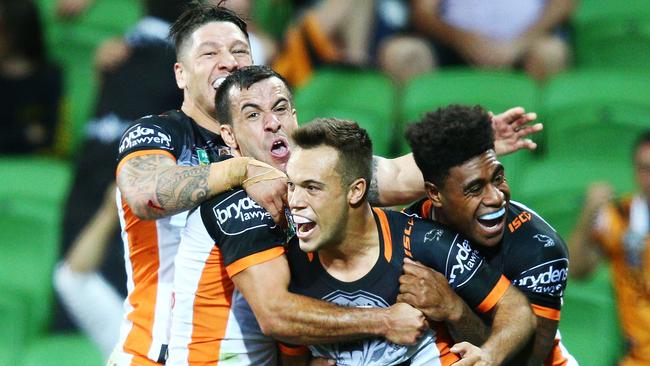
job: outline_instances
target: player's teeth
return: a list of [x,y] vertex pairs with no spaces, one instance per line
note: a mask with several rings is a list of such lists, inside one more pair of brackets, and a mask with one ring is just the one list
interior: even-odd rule
[[225,79],[226,78],[219,78],[215,80],[214,80],[212,85],[213,87],[213,88],[217,89],[220,85]]
[[312,221],[304,217],[297,215],[293,215],[293,217],[294,223],[299,224],[304,224],[311,223]]
[[492,220],[497,219],[504,215],[505,213],[505,207],[497,211],[487,214],[480,216],[479,219],[484,220]]

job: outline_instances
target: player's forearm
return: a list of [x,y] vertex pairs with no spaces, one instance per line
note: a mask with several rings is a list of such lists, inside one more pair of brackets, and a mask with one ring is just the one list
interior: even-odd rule
[[388,159],[377,156],[373,156],[373,162],[372,179],[368,195],[368,201],[375,206],[391,206],[407,204],[421,198],[425,195],[424,184],[424,179],[419,169],[416,164],[412,153],[393,159]]
[[488,325],[463,302],[462,311],[459,315],[451,317],[445,321],[453,339],[457,342],[466,341],[476,345],[482,344],[489,338],[490,329]]
[[525,297],[511,285],[495,307],[490,336],[480,348],[490,353],[497,364],[501,364],[507,359],[516,354],[530,338],[534,331],[536,326],[536,319]]
[[150,220],[168,216],[194,208],[206,199],[214,195],[239,186],[246,177],[246,168],[249,158],[236,158],[208,165],[185,167],[178,166],[169,158],[163,155],[143,155],[145,156],[131,158],[122,168],[117,177],[118,184],[123,195],[135,215],[142,219]]
[[265,306],[264,314],[256,314],[263,332],[272,337],[282,341],[294,344],[309,344],[332,343],[384,335],[388,326],[385,320],[385,309],[367,309],[348,307],[343,307],[319,300],[289,293],[286,295],[282,295],[281,299]]
[[[529,352],[520,352],[517,358],[517,365],[537,366],[542,364],[552,350],[558,325],[558,321],[537,317],[537,325],[535,333],[530,342],[532,343],[532,350]],[[509,364],[515,364],[513,361]]]

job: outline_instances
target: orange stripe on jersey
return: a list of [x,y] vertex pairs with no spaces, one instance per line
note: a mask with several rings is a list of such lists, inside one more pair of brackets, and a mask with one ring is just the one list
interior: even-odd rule
[[544,366],[563,366],[567,365],[569,361],[564,355],[560,346],[560,339],[555,337],[553,347],[551,351],[547,357],[544,362]]
[[432,201],[429,199],[424,202],[421,207],[421,217],[425,219],[430,219],[431,217]]
[[194,365],[205,365],[219,359],[221,342],[225,338],[227,323],[231,308],[234,285],[222,265],[223,260],[216,244],[212,249],[205,263],[203,271],[197,287],[193,308],[193,326],[191,342],[188,346],[188,363]]
[[460,360],[461,358],[450,350],[451,346],[454,344],[453,340],[444,324],[440,322],[436,322],[432,324],[432,328],[435,332],[435,342],[439,352],[439,357],[441,366],[446,366],[451,365]]
[[148,150],[141,150],[133,152],[129,154],[122,158],[117,167],[115,175],[118,175],[124,163],[131,159],[135,157],[146,155],[167,155],[173,159],[176,163],[176,158],[169,152],[165,150],[153,149]]
[[392,241],[390,229],[388,222],[387,216],[383,210],[376,208],[372,208],[377,215],[379,219],[383,237],[384,241],[384,255],[387,261],[390,262],[392,258]]
[[496,304],[503,296],[510,285],[510,282],[503,274],[497,283],[492,290],[484,300],[477,306],[476,310],[479,312],[484,313],[492,309]]
[[278,347],[281,353],[288,356],[298,356],[306,354],[308,352],[308,348],[305,346],[295,346],[291,347],[281,343],[278,343]]
[[124,212],[124,217],[126,224],[126,230],[128,237],[129,255],[132,266],[134,288],[128,299],[134,310],[126,317],[134,324],[124,342],[123,349],[126,353],[146,356],[151,346],[152,340],[153,317],[156,299],[159,267],[157,227],[155,220],[141,220],[134,215],[123,198],[122,205]]
[[244,270],[250,267],[270,260],[278,257],[284,254],[285,250],[282,246],[278,246],[261,252],[256,253],[240,259],[231,264],[226,267],[226,270],[229,276],[232,277]]
[[534,313],[538,316],[549,319],[559,321],[560,319],[560,311],[556,309],[541,306],[533,304],[531,304],[532,309]]

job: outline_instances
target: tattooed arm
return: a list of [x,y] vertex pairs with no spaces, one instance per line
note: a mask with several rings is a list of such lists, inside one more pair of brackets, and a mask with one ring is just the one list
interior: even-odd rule
[[179,166],[168,154],[154,154],[132,157],[122,164],[117,176],[117,184],[124,198],[135,215],[142,219],[155,219],[168,216],[193,208],[209,197],[239,186],[243,185],[249,195],[268,210],[275,219],[281,217],[283,200],[286,195],[286,180],[276,169],[248,158],[234,158],[208,165],[187,167]]

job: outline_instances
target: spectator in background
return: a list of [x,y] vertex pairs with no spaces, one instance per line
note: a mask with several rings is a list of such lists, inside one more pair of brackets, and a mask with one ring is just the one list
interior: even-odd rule
[[569,62],[570,50],[559,29],[571,15],[575,7],[574,0],[413,0],[412,5],[413,24],[420,33],[434,41],[437,56],[440,66],[466,64],[487,68],[522,68],[525,72],[538,81],[543,81],[566,68]]
[[58,0],[56,4],[56,12],[59,17],[64,18],[74,18],[78,16],[93,4],[95,0]]
[[282,51],[273,64],[274,68],[294,86],[300,86],[306,82],[315,68],[322,65],[343,65],[366,68],[375,67],[391,76],[399,84],[403,84],[416,75],[433,69],[433,60],[427,44],[423,40],[405,35],[394,36],[407,26],[408,9],[402,2],[394,0],[320,0],[309,2],[298,21],[287,30]]
[[3,92],[0,101],[0,108],[3,112],[2,131],[0,139],[0,154],[24,154],[48,150],[52,147],[58,120],[62,97],[62,76],[59,68],[47,60],[40,18],[36,5],[30,0],[19,1],[13,0],[0,0],[0,88]]
[[570,238],[571,262],[570,272],[574,278],[582,278],[590,274],[604,256],[610,260],[621,326],[627,341],[627,354],[618,364],[623,366],[650,365],[650,252],[647,248],[650,242],[650,130],[641,135],[634,147],[634,165],[639,192],[619,200],[613,200],[613,188],[607,183],[595,183],[588,190],[584,206],[575,230]]
[[[113,184],[116,166],[115,159],[118,141],[124,131],[135,119],[154,112],[171,109],[181,104],[182,96],[176,85],[173,70],[175,54],[167,39],[170,24],[181,12],[186,0],[146,0],[144,4],[145,16],[121,39],[108,41],[99,47],[96,55],[98,72],[102,80],[95,109],[95,117],[86,124],[84,142],[75,162],[75,171],[72,186],[65,205],[63,225],[62,253],[67,253],[55,272],[55,287],[67,313],[58,306],[54,322],[54,330],[60,331],[73,329],[77,326],[87,331],[107,357],[117,341],[122,314],[121,301],[126,294],[126,275],[124,269],[123,250],[114,198],[112,202],[113,210],[107,208],[106,190]],[[94,293],[91,288],[101,291],[106,288],[107,299],[113,298],[112,291],[116,292],[121,297],[115,312],[108,308],[109,299],[102,307],[94,306],[91,298]],[[74,252],[89,252],[91,247],[95,255],[85,258],[76,256]],[[96,319],[110,317],[110,326],[107,330]]]

